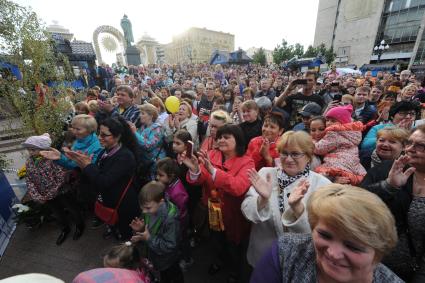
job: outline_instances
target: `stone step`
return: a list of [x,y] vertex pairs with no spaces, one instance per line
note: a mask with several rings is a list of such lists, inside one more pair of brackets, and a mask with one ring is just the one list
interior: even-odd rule
[[0,131],[0,141],[10,140],[20,138],[24,138],[29,136],[33,134],[33,131],[14,130],[12,131]]
[[11,146],[16,145],[23,143],[26,139],[27,138],[21,137],[20,138],[6,139],[4,140],[0,139],[0,149],[2,148]]
[[14,152],[23,151],[24,149],[24,147],[19,143],[20,144],[16,144],[3,147],[0,147],[0,154],[2,154]]

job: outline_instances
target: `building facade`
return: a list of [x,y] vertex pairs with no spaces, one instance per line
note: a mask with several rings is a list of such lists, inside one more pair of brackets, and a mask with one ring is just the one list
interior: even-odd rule
[[[264,49],[264,50],[266,56],[266,60],[267,64],[269,64],[273,63],[273,51],[271,50]],[[260,48],[255,47],[251,47],[246,50],[246,54],[250,57],[253,58],[254,54],[259,51]]]
[[159,43],[153,38],[146,34],[144,34],[142,38],[136,43],[136,46],[140,52],[141,62],[142,66],[143,65],[155,64],[160,63],[160,59],[161,53],[159,57],[158,54],[158,50],[161,48]]
[[212,53],[216,50],[231,52],[235,49],[234,36],[233,34],[209,30],[205,28],[200,28],[192,27],[180,35],[173,37],[172,42],[163,46],[165,62],[170,64],[183,63],[204,63],[209,62]]
[[383,40],[391,47],[382,54],[379,61],[390,63],[402,63],[406,64],[423,61],[425,57],[421,55],[416,60],[418,54],[422,54],[425,43],[421,44],[425,11],[425,0],[358,0],[354,1],[346,0],[320,0],[317,18],[314,45],[317,46],[323,43],[328,47],[333,46],[337,56],[335,60],[337,65],[355,65],[359,66],[370,63],[377,63],[379,57],[373,49]]

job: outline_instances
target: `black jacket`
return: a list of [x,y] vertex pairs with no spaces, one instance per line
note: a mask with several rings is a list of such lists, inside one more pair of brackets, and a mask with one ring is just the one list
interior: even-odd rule
[[255,137],[263,135],[262,134],[262,129],[263,121],[259,119],[255,120],[257,121],[251,122],[244,122],[240,124],[239,125],[242,130],[244,134],[245,142],[245,148],[247,148],[247,146],[251,140],[252,139]]
[[[131,178],[135,173],[136,167],[136,161],[132,152],[125,147],[121,147],[116,153],[111,156],[102,159],[103,152],[100,153],[97,164],[90,164],[83,169],[83,174],[90,180],[90,188],[100,195],[104,205],[111,208],[115,208],[122,194],[129,182]],[[129,226],[131,220],[140,214],[140,212],[136,190],[131,184],[118,209],[119,220],[118,227],[122,235],[126,238],[130,237],[132,232]]]
[[354,120],[362,122],[363,124],[367,124],[368,122],[372,120],[376,117],[377,113],[376,107],[368,102],[367,101],[364,107],[361,111],[359,115],[356,115],[355,111],[353,111],[353,116]]
[[413,174],[408,180],[405,186],[404,186],[399,189],[392,189],[385,186],[384,182],[387,178],[393,163],[393,161],[384,161],[383,163],[368,170],[367,174],[359,186],[379,196],[387,205],[394,216],[396,223],[398,234],[406,232],[408,227],[407,220],[407,214],[412,200]]

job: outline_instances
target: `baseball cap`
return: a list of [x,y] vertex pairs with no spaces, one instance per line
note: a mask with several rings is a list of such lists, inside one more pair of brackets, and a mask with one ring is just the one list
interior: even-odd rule
[[318,104],[314,102],[312,102],[307,104],[299,111],[299,114],[304,117],[308,117],[320,115],[322,110],[321,106]]

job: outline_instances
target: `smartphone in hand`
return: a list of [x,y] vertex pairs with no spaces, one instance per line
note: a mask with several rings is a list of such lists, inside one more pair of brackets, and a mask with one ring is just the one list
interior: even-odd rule
[[300,85],[306,85],[307,83],[307,79],[296,79],[294,82],[295,84]]
[[186,144],[186,155],[190,160],[194,154],[193,149],[194,151],[194,145],[192,141],[187,141]]

